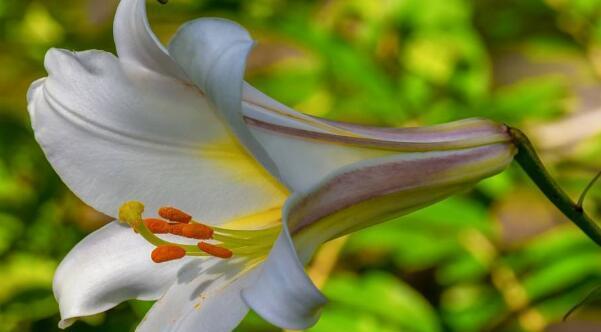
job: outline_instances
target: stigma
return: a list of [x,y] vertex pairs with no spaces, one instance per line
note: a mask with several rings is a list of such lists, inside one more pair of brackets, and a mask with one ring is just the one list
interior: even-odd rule
[[[280,223],[270,226],[255,230],[240,230],[210,226],[194,219],[190,214],[173,207],[162,207],[157,211],[158,217],[143,218],[144,206],[141,202],[131,201],[123,204],[119,210],[119,221],[129,225],[132,229],[155,247],[150,256],[151,260],[156,263],[163,263],[180,259],[189,256],[207,256],[222,259],[229,259],[236,256],[256,258],[266,256],[280,231],[281,227]],[[158,235],[175,235],[175,238],[198,241],[196,245],[185,244],[168,241]]]

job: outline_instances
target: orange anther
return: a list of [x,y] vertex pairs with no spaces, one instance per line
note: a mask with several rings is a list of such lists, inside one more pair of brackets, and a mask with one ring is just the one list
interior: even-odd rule
[[156,234],[162,234],[169,233],[170,231],[170,225],[166,222],[164,220],[152,218],[148,218],[143,220],[147,228],[152,232]]
[[169,224],[170,227],[169,232],[170,233],[176,235],[183,236],[183,227],[187,225],[185,224]]
[[154,249],[151,255],[152,260],[156,263],[160,263],[169,261],[179,259],[184,257],[186,253],[184,249],[178,246],[170,245],[162,245]]
[[158,213],[161,217],[173,222],[184,223],[188,223],[192,220],[192,216],[191,216],[184,212],[178,209],[171,207],[163,207],[159,209]]
[[205,225],[199,224],[184,224],[182,228],[182,235],[189,238],[198,239],[211,239],[214,231],[209,227]]
[[201,250],[212,256],[213,256],[225,259],[231,258],[233,254],[230,250],[225,248],[216,246],[205,242],[199,242],[197,245]]

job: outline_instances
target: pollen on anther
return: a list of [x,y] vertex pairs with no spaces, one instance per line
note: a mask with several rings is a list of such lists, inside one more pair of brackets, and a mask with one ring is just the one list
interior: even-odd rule
[[159,209],[158,213],[161,217],[173,222],[183,223],[187,224],[188,223],[192,220],[192,216],[178,209],[171,207],[163,207]]
[[189,238],[198,239],[211,239],[213,235],[214,231],[209,227],[205,225],[199,224],[184,224],[181,230],[182,235]]
[[187,225],[185,224],[169,224],[169,233],[176,235],[183,236],[183,227]]
[[178,246],[170,245],[162,245],[154,249],[151,255],[151,259],[156,263],[161,263],[182,258],[184,257],[186,253],[184,249]]
[[220,258],[227,259],[232,257],[233,256],[233,252],[228,249],[210,244],[205,242],[199,242],[197,245],[199,249],[200,249],[210,255],[213,256]]
[[169,233],[171,228],[169,224],[163,220],[154,218],[148,218],[143,220],[146,226],[152,233],[159,234],[164,234]]

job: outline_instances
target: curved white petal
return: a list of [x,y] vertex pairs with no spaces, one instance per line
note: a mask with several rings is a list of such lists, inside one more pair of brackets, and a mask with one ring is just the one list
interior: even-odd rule
[[267,110],[263,107],[255,105],[247,105],[244,109],[246,120],[252,132],[279,168],[281,179],[296,192],[305,192],[338,169],[361,161],[393,155],[408,155],[410,159],[417,153],[426,153],[430,151],[444,151],[457,150],[509,141],[510,139],[503,126],[486,120],[470,119],[438,126],[415,128],[376,128],[318,120],[308,121],[288,115],[278,114],[278,110]]
[[385,128],[364,126],[326,120],[305,115],[294,110],[274,100],[246,83],[244,89],[243,115],[250,130],[265,149],[280,171],[280,179],[296,192],[305,192],[339,168],[362,161],[401,153],[454,150],[510,141],[509,137],[504,126],[485,119],[468,119],[436,126],[408,128]]
[[319,318],[321,307],[327,302],[325,298],[306,274],[303,265],[299,260],[295,247],[290,236],[286,222],[284,222],[282,231],[270,253],[269,257],[260,268],[260,274],[255,283],[242,291],[243,301],[263,318],[273,324],[281,328],[298,330],[307,328],[315,324]]
[[179,29],[169,46],[169,53],[197,86],[202,90],[216,107],[243,144],[270,173],[277,177],[279,173],[275,165],[245,125],[242,115],[242,92],[244,84],[244,76],[247,57],[254,43],[247,31],[236,23],[224,19],[210,18],[204,18],[188,22]]
[[49,77],[33,84],[29,93],[29,108],[36,137],[54,168],[68,186],[87,203],[106,214],[115,216],[119,207],[124,201],[137,200],[144,202],[150,214],[164,204],[176,206],[209,223],[218,223],[240,216],[279,206],[283,203],[286,193],[236,142],[204,97],[195,88],[156,73],[127,66],[127,72],[117,58],[107,53],[96,51],[76,53],[60,50],[50,50],[45,61]]
[[59,266],[55,274],[53,288],[54,293],[59,305],[62,320],[60,324],[63,328],[73,323],[76,318],[92,315],[105,311],[128,299],[154,300],[160,297],[176,281],[180,267],[189,262],[189,258],[157,265],[149,258],[154,247],[147,242],[130,228],[116,222],[112,222],[88,236],[77,245],[64,259]]
[[123,61],[137,64],[149,70],[168,76],[185,80],[186,76],[169,55],[167,51],[152,31],[147,18],[146,7],[146,0],[121,0],[116,13],[113,26],[115,43],[118,56]]
[[195,331],[228,332],[233,330],[245,316],[249,308],[242,301],[240,293],[241,289],[255,282],[257,275],[257,269],[248,270],[244,261],[220,261],[216,259],[204,260],[197,259],[190,262],[181,269],[176,282],[169,290],[151,309],[138,327],[136,332],[184,332]]

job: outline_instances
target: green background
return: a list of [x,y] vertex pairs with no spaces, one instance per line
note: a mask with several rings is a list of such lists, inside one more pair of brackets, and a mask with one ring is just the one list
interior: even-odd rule
[[[303,112],[332,119],[386,126],[409,126],[437,123],[473,116],[489,117],[521,128],[531,136],[553,174],[574,198],[601,167],[601,0],[331,0],[309,1],[281,0],[172,0],[166,7],[149,1],[150,20],[155,31],[165,43],[181,23],[200,16],[228,17],[245,25],[259,42],[250,59],[247,79],[268,94]],[[567,222],[543,197],[516,166],[478,185],[474,190],[398,220],[370,228],[327,246],[310,267],[330,300],[313,332],[361,332],[384,331],[432,332],[445,331],[601,331],[601,291],[593,292],[601,283],[601,250]],[[107,222],[108,218],[85,206],[61,183],[34,140],[26,110],[25,93],[30,82],[45,75],[42,57],[51,46],[74,50],[99,49],[114,51],[111,26],[117,0],[0,0],[0,332],[56,331],[59,318],[51,290],[52,274],[59,261],[82,237]],[[74,325],[70,331],[132,331],[151,304],[133,301]],[[236,331],[278,331],[252,313]],[[601,217],[601,184],[588,195],[585,208],[599,221]],[[590,299],[562,324],[562,316],[592,292]]]

